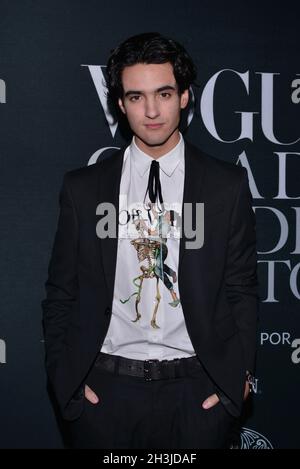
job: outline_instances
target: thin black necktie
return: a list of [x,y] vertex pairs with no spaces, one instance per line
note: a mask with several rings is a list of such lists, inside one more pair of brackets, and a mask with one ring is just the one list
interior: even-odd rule
[[160,168],[159,162],[158,162],[154,159],[151,164],[148,182],[148,184],[145,197],[146,197],[147,193],[149,193],[150,202],[155,203],[157,199],[157,195],[159,198],[160,204],[163,204],[163,200],[162,195],[160,180],[159,176]]

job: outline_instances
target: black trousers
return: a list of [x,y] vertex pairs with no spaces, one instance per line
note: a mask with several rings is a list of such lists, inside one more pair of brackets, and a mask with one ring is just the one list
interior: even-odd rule
[[107,371],[94,367],[89,374],[86,383],[99,396],[99,404],[92,404],[85,398],[83,412],[77,420],[68,423],[72,448],[130,449],[181,449],[206,449],[228,448],[232,429],[236,426],[237,419],[227,412],[221,401],[209,410],[202,409],[202,403],[207,397],[215,392],[214,384],[202,367],[192,371],[185,377],[147,382],[143,378],[113,374]]

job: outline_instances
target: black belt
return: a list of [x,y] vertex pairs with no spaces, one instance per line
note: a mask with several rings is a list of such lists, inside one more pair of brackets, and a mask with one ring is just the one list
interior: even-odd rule
[[170,360],[161,360],[154,359],[145,361],[141,360],[131,359],[119,356],[100,352],[97,357],[94,366],[97,368],[102,369],[115,374],[132,376],[144,378],[147,381],[177,378],[187,376],[196,371],[202,368],[202,366],[197,356],[194,356],[186,358],[178,358]]

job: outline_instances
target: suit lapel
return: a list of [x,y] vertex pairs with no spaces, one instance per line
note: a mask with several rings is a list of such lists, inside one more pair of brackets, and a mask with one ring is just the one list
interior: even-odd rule
[[[118,231],[119,195],[122,170],[125,148],[123,148],[108,158],[100,161],[99,166],[98,203],[111,203],[115,209],[115,215],[116,237],[107,237],[99,240],[100,254],[102,261],[103,268],[110,300],[113,296],[113,291],[116,265],[118,240]],[[97,216],[97,223],[99,220],[99,216]]]
[[186,242],[191,240],[185,236],[184,227],[185,220],[184,213],[184,208],[186,203],[193,203],[193,226],[195,221],[195,202],[205,202],[201,199],[205,173],[205,166],[204,161],[199,150],[189,143],[185,141],[185,172],[184,187],[182,211],[182,231],[180,240],[179,263],[178,271],[180,269],[183,257],[186,251]]

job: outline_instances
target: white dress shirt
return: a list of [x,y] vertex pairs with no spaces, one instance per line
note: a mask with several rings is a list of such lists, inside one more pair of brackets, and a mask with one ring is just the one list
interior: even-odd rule
[[[157,204],[149,209],[149,195],[144,199],[148,183],[149,171],[153,158],[138,148],[134,138],[125,151],[121,178],[119,200],[119,229],[117,259],[111,322],[100,352],[123,356],[128,358],[144,360],[153,359],[170,359],[193,356],[195,352],[188,334],[180,301],[180,293],[178,287],[178,274],[180,227],[184,181],[184,141],[180,133],[180,141],[171,151],[157,159],[160,165],[160,180],[164,205]],[[154,310],[157,305],[156,320],[154,320]],[[140,317],[137,319],[137,309]]]

